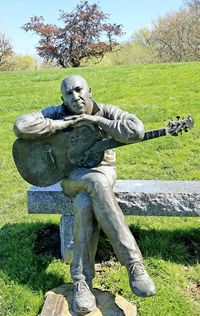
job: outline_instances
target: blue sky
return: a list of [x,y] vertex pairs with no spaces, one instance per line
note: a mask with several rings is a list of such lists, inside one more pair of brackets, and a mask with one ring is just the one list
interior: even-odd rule
[[[37,15],[42,15],[48,23],[58,24],[57,19],[59,15],[59,10],[61,9],[67,12],[71,12],[80,1],[60,0],[20,0],[16,1],[12,0],[0,0],[0,32],[5,32],[10,39],[13,45],[14,51],[19,54],[27,54],[36,55],[35,47],[37,44],[38,36],[30,32],[27,33],[19,28],[28,21],[30,16]],[[100,0],[95,1],[89,0],[89,3],[97,2],[103,11],[110,15],[110,22],[120,24],[122,24],[126,33],[121,40],[125,40],[129,38],[133,32],[142,27],[149,26],[151,25],[151,21],[159,16],[165,15],[167,12],[179,9],[183,4],[184,0],[168,0],[164,1],[160,0]]]

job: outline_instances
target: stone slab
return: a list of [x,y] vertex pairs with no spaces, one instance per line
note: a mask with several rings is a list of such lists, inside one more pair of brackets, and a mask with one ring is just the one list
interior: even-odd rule
[[[114,191],[118,202],[125,215],[159,216],[200,216],[200,181],[188,181],[144,180],[117,180],[117,181],[114,187]],[[63,214],[72,214],[72,199],[66,196],[62,191],[60,184],[54,184],[56,185],[45,187],[36,187],[32,186],[27,193],[28,212],[34,214],[48,214],[52,213]]]
[[60,245],[61,255],[65,263],[71,263],[73,258],[73,238],[74,220],[74,216],[70,214],[63,214],[60,221]]
[[[115,195],[120,206],[125,215],[136,215],[179,216],[200,216],[200,181],[170,181],[148,180],[118,180],[114,188]],[[46,214],[53,213],[62,214],[60,224],[61,255],[65,263],[69,263],[72,261],[73,251],[73,232],[74,218],[72,210],[72,199],[66,196],[62,191],[60,184],[47,187],[31,187],[28,191],[27,195],[28,199],[28,211],[32,214]]]
[[[113,294],[107,291],[103,291],[95,288],[94,290],[94,294],[96,298],[97,304],[97,309],[86,315],[91,316],[136,316],[137,314],[136,306],[127,301],[126,299],[121,296]],[[40,316],[75,316],[75,313],[71,310],[73,293],[73,284],[69,283],[68,284],[64,284],[57,288],[53,289],[46,293],[46,297],[44,305],[41,312]]]
[[59,183],[56,184],[51,186],[44,187],[40,187],[32,186],[27,192],[27,201],[28,211],[31,215],[31,213],[36,214],[60,214],[69,213],[72,208],[72,199],[66,196],[62,191],[61,187]]

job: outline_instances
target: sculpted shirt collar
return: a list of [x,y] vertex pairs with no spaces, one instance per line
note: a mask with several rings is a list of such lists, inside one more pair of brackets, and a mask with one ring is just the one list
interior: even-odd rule
[[91,114],[94,115],[99,114],[100,110],[100,109],[97,103],[93,100],[92,99],[93,103],[93,109]]

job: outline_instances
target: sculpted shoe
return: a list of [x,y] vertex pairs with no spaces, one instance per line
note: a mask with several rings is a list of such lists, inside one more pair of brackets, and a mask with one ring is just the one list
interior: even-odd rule
[[143,264],[142,261],[138,261],[133,263],[127,268],[129,275],[129,283],[133,293],[138,296],[146,297],[154,295],[156,293],[156,289],[153,281],[150,277],[145,269]]
[[84,315],[96,309],[96,302],[95,297],[90,290],[89,286],[88,285],[85,281],[81,280],[76,282],[75,281],[74,287],[73,306],[73,311],[79,315]]

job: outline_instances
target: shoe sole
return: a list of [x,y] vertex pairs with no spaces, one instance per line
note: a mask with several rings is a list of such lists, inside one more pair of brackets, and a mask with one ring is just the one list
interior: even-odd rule
[[96,304],[94,305],[90,308],[86,308],[82,307],[82,308],[76,306],[78,305],[74,305],[72,309],[73,311],[74,312],[78,315],[83,316],[81,315],[85,315],[89,313],[94,311],[96,308]]

